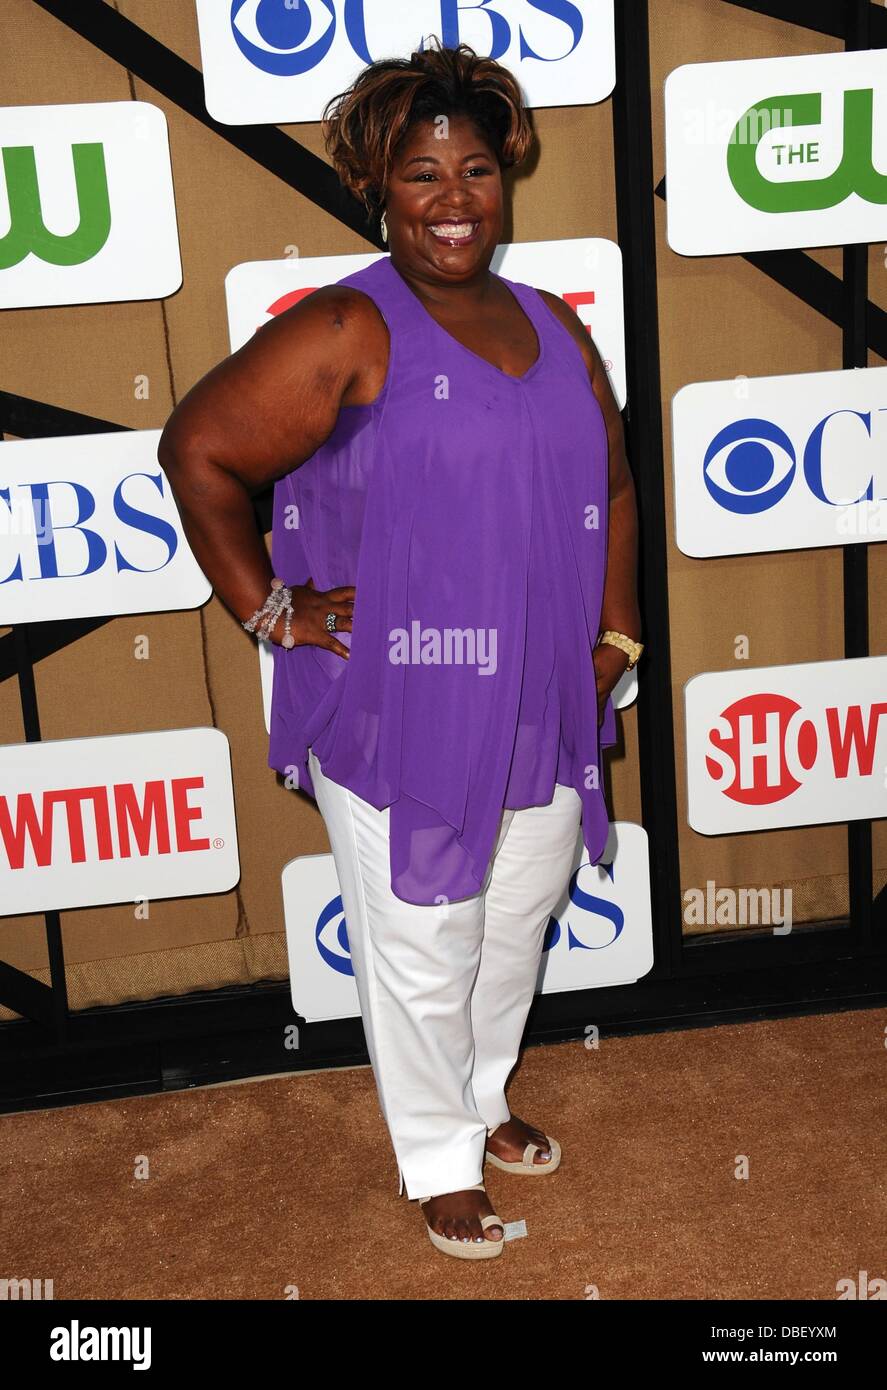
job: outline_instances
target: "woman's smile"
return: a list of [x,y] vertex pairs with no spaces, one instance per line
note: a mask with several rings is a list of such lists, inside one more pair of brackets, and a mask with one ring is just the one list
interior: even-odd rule
[[428,225],[429,230],[436,240],[441,241],[450,246],[460,246],[470,244],[476,240],[481,225],[479,221],[473,220],[463,220],[448,219]]

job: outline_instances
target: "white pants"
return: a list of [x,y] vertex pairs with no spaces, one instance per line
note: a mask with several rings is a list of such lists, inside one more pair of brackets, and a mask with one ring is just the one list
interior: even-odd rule
[[482,893],[439,905],[412,905],[395,896],[390,887],[388,808],[380,811],[324,775],[313,752],[309,749],[309,769],[334,856],[367,1045],[382,1109],[398,1163],[401,1193],[405,1183],[409,1200],[461,1190],[481,1182],[487,1131],[510,1117],[504,1088],[515,1063],[535,988],[548,918],[565,893],[581,849],[579,797],[574,788],[558,785],[549,805],[503,811],[497,842]]

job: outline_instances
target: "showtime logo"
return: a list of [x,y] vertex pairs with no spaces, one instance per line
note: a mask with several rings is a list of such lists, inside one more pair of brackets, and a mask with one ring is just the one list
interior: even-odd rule
[[865,711],[859,703],[842,710],[832,705],[824,709],[824,728],[818,732],[814,722],[795,701],[773,693],[744,698],[725,710],[715,729],[709,733],[712,750],[706,761],[709,772],[727,796],[749,805],[761,805],[781,800],[797,791],[821,754],[828,760],[836,778],[848,778],[852,766],[862,776],[872,776],[879,719],[887,712],[887,701],[869,705]]
[[887,816],[887,656],[698,676],[685,686],[688,768],[689,824],[702,833],[712,833]]
[[85,828],[88,820],[94,830],[95,862],[149,855],[154,847],[158,853],[207,850],[210,844],[209,837],[193,837],[190,822],[201,817],[201,809],[188,803],[189,793],[204,788],[203,777],[147,781],[138,790],[133,782],[115,783],[113,787],[99,786],[68,787],[34,796],[29,792],[19,792],[14,813],[9,798],[0,796],[0,838],[7,868],[14,870],[51,866],[59,854],[68,864],[84,863],[91,857]]
[[239,871],[228,743],[220,730],[200,729],[13,745],[0,749],[0,900],[6,914],[225,891],[238,881]]

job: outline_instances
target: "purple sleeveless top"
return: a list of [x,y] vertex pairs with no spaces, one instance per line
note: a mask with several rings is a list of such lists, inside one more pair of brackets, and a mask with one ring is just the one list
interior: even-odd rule
[[306,759],[311,746],[325,774],[380,810],[389,807],[391,890],[404,901],[425,906],[481,892],[504,809],[549,803],[556,783],[574,786],[581,799],[581,833],[592,864],[600,861],[609,831],[599,752],[617,740],[611,699],[599,731],[593,650],[598,634],[607,553],[608,445],[605,422],[578,346],[534,288],[502,278],[535,327],[541,353],[523,377],[513,378],[470,350],[439,326],[386,256],[339,281],[371,297],[390,332],[389,366],[382,392],[370,406],[342,407],[333,434],[307,461],[275,483],[272,540],[273,571],[291,586],[312,580],[318,590],[354,584],[353,633],[339,633],[350,659],[316,646],[275,647],[268,766],[298,776],[298,787],[315,797]]

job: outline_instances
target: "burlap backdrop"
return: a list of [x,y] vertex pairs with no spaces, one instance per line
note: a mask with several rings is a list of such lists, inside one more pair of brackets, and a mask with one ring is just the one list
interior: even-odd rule
[[[132,906],[111,906],[62,913],[72,1008],[287,976],[279,873],[288,859],[329,849],[323,822],[312,802],[285,789],[268,766],[255,647],[217,599],[199,611],[119,618],[37,666],[36,678],[43,737],[53,739],[215,724],[231,744],[242,874],[238,887],[224,895],[152,902],[148,921],[135,921]],[[841,332],[737,256],[684,259],[665,244],[665,205],[657,199],[657,247],[668,518],[669,589],[682,886],[726,885],[791,886],[796,920],[824,918],[847,910],[846,830],[839,825],[713,838],[700,836],[686,826],[682,684],[700,671],[733,668],[736,635],[748,635],[752,666],[842,657],[841,551],[836,549],[701,561],[686,558],[674,547],[669,442],[671,396],[688,381],[840,368]],[[137,428],[160,428],[184,391],[228,351],[223,284],[226,271],[241,261],[281,257],[294,242],[306,256],[367,251],[366,243],[26,0],[6,0],[3,88],[5,105],[138,99],[160,105],[169,125],[184,278],[182,289],[167,300],[7,311],[0,352],[3,389]],[[506,240],[616,235],[612,122],[608,100],[600,105],[536,111],[542,154],[529,176],[517,178]],[[831,51],[838,43],[712,0],[655,0],[652,6],[652,81],[656,178],[664,172],[662,82],[681,63]],[[118,9],[197,68],[200,62],[194,5],[160,0],[119,0]],[[640,820],[635,710],[619,716],[625,743],[610,759],[614,818]],[[0,957],[41,979],[49,978],[41,916],[3,918]],[[887,652],[887,621],[877,599],[887,577],[887,547],[871,546],[872,653]],[[0,684],[3,742],[24,739],[16,681]],[[885,307],[885,247],[870,250],[870,296]],[[887,879],[887,825],[875,823],[875,886]],[[289,127],[293,137],[322,155],[319,126]],[[840,276],[840,250],[811,253]],[[135,660],[135,642],[150,637],[150,660]],[[136,399],[136,379],[148,376],[149,399]]]

